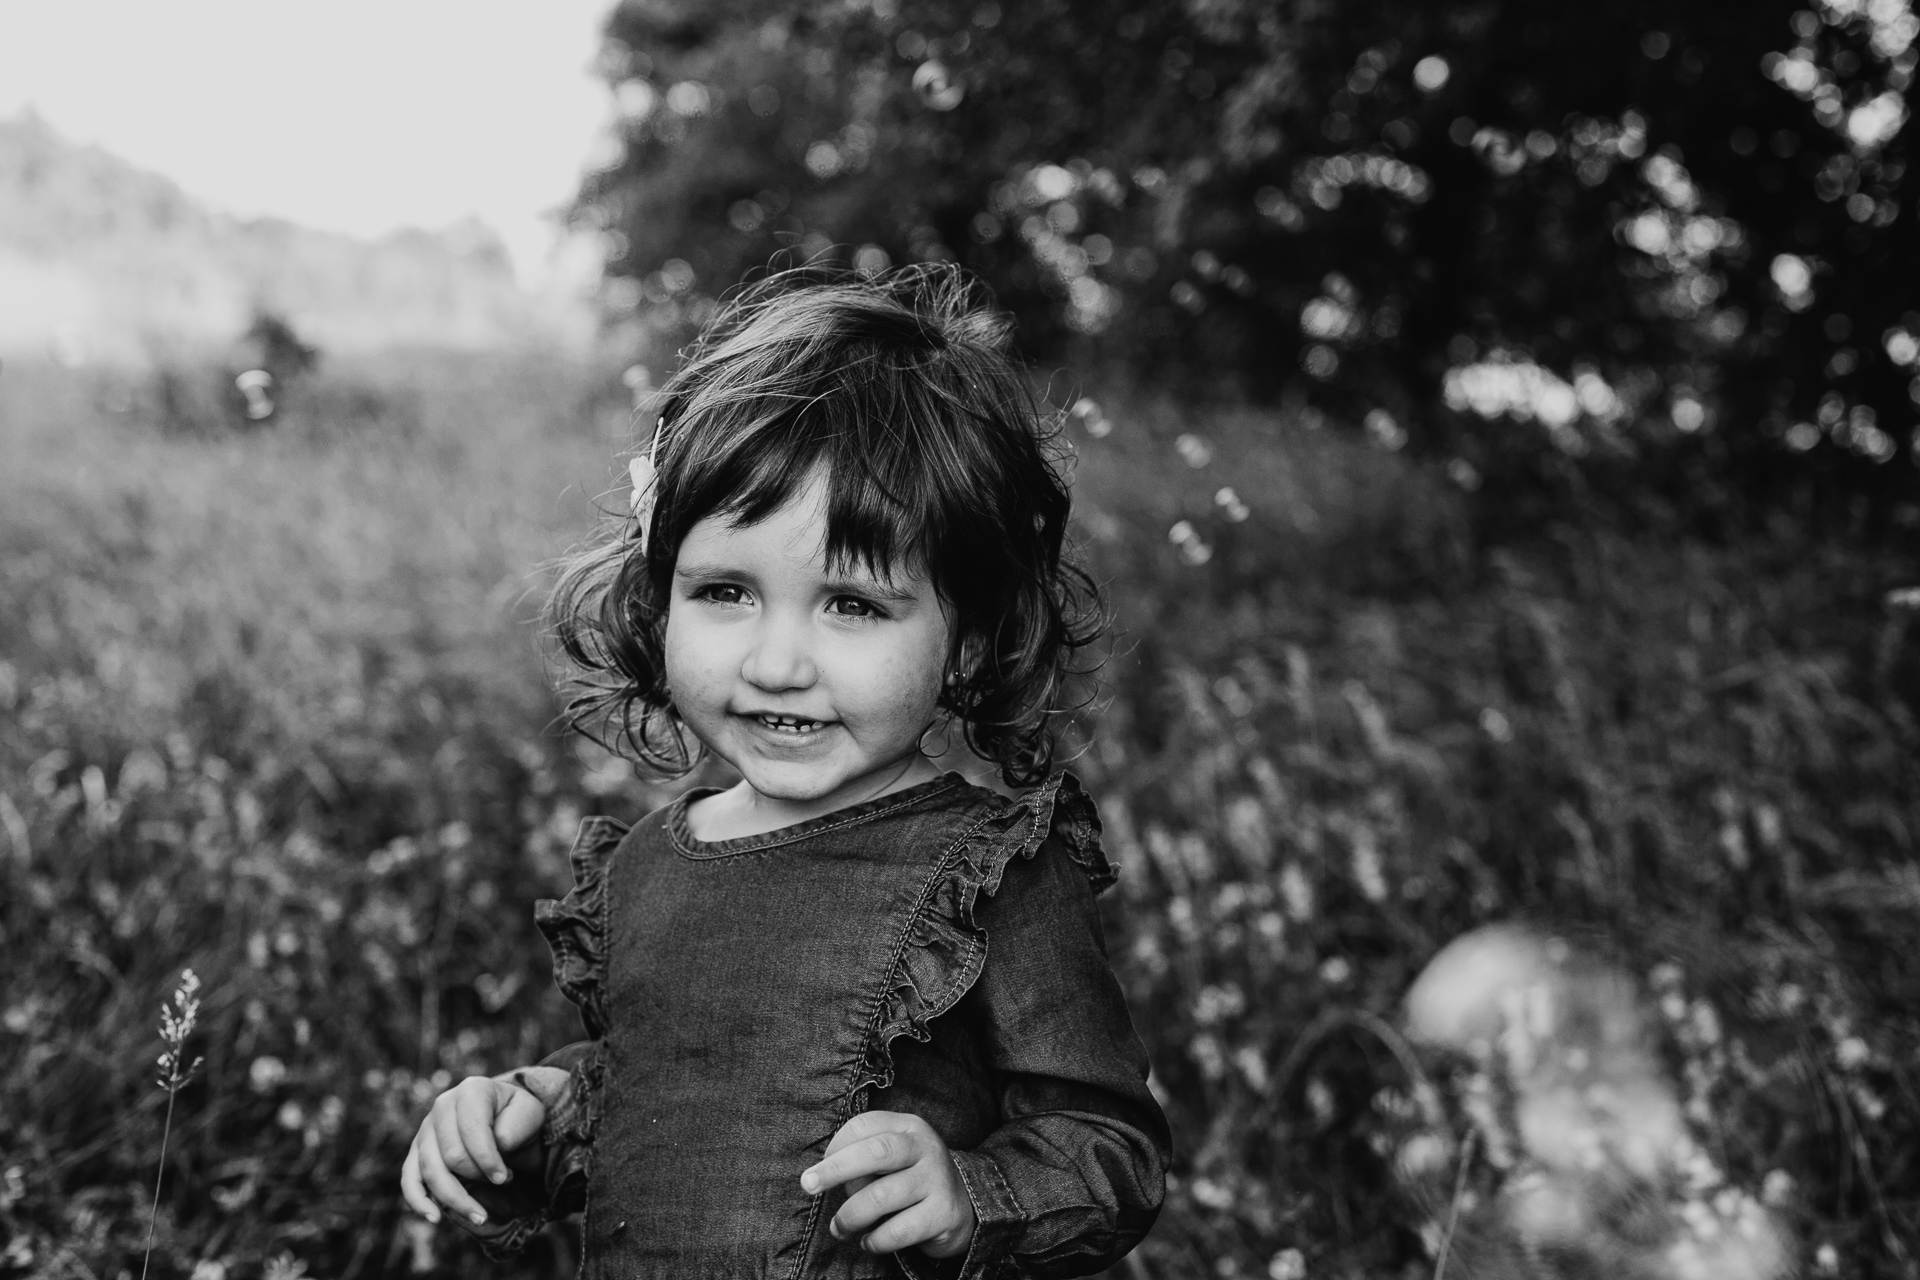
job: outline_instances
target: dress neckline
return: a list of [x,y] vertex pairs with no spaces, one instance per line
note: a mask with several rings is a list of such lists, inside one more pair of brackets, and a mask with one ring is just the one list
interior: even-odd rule
[[669,804],[666,825],[673,844],[682,855],[696,859],[712,859],[773,848],[873,820],[919,803],[967,781],[959,772],[948,771],[941,776],[795,824],[758,834],[713,841],[701,840],[692,834],[686,813],[692,802],[723,790],[717,787],[697,787],[682,794]]

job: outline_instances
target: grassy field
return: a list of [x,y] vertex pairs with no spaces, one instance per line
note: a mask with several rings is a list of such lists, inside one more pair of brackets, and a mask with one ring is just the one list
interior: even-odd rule
[[[1761,1203],[1779,1266],[1847,1276],[1911,1276],[1920,1210],[1915,831],[1920,830],[1919,623],[1884,602],[1915,570],[1873,549],[1805,536],[1789,522],[1732,546],[1573,518],[1525,542],[1485,546],[1473,502],[1434,470],[1274,414],[1183,408],[1114,392],[1102,437],[1074,421],[1080,537],[1111,593],[1117,627],[1098,705],[1069,735],[1124,874],[1108,905],[1109,938],[1178,1136],[1168,1209],[1127,1274],[1160,1277],[1430,1276],[1443,1239],[1456,1275],[1766,1276],[1766,1259],[1711,1243],[1738,1237],[1735,1203]],[[453,1077],[527,1060],[574,1037],[572,1010],[551,990],[528,903],[566,888],[565,848],[582,814],[635,816],[674,791],[559,737],[532,627],[543,561],[583,534],[613,476],[625,395],[613,373],[554,358],[394,357],[327,368],[261,429],[225,425],[192,370],[171,390],[45,367],[0,374],[0,1257],[0,1275],[138,1275],[166,1098],[151,1082],[158,1006],[189,965],[204,979],[200,1075],[177,1098],[151,1274],[207,1279],[509,1274],[399,1211],[397,1165],[427,1099]],[[1651,1070],[1671,1081],[1698,1166],[1594,1190],[1580,1247],[1526,1230],[1515,1208],[1551,1165],[1515,1108],[1477,1106],[1492,1068],[1405,1035],[1402,997],[1436,950],[1477,925],[1515,919],[1560,931],[1637,984]],[[573,1244],[557,1228],[512,1275],[570,1273]]]

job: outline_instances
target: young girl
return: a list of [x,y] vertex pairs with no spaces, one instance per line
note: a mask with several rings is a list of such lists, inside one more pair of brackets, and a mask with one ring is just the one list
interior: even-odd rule
[[[1071,1276],[1101,1271],[1129,1251],[1156,1219],[1171,1145],[1166,1120],[1146,1086],[1147,1059],[1106,956],[1093,896],[1113,881],[1092,803],[1070,774],[1050,774],[1047,727],[1074,652],[1090,640],[1091,583],[1061,557],[1069,500],[997,317],[974,306],[958,271],[933,267],[867,279],[775,276],[719,313],[661,394],[658,423],[621,537],[570,564],[553,601],[558,637],[584,678],[569,713],[655,767],[684,772],[703,748],[738,771],[736,786],[692,791],[626,829],[589,818],[573,852],[574,892],[536,908],[563,989],[593,1037],[534,1068],[465,1081],[435,1101],[402,1170],[406,1202],[433,1222],[451,1210],[501,1257],[553,1217],[585,1207],[583,1275],[689,1277]],[[1022,794],[1011,800],[935,766],[924,745],[949,723]]]

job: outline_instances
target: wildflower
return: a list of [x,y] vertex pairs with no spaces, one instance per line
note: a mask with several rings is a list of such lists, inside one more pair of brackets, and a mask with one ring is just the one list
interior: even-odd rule
[[1691,1013],[1693,1035],[1699,1045],[1710,1046],[1718,1044],[1721,1038],[1721,1031],[1717,1014],[1711,1005],[1702,1000],[1694,1003]]
[[1210,985],[1202,988],[1194,1002],[1194,1020],[1201,1025],[1210,1025],[1238,1015],[1246,1009],[1246,997],[1237,984],[1228,983],[1223,985]]
[[1408,1139],[1399,1149],[1397,1163],[1402,1177],[1409,1178],[1420,1178],[1443,1172],[1452,1159],[1454,1144],[1449,1136],[1432,1132],[1419,1132]]
[[185,1085],[204,1060],[197,1058],[183,1069],[181,1065],[181,1051],[187,1038],[195,1028],[200,1002],[197,995],[202,982],[190,968],[183,971],[181,981],[174,993],[172,1006],[162,1005],[160,1031],[167,1048],[158,1059],[159,1076],[157,1085],[172,1095]]
[[1275,1253],[1268,1263],[1267,1274],[1271,1280],[1305,1280],[1307,1269],[1304,1256],[1298,1248],[1286,1248]]
[[1207,563],[1213,555],[1213,549],[1198,532],[1190,520],[1180,520],[1169,529],[1168,540],[1180,549],[1182,557],[1188,564],[1196,567]]
[[1105,415],[1097,401],[1089,397],[1080,397],[1070,409],[1070,415],[1085,428],[1089,435],[1095,438],[1101,438],[1111,433],[1113,424]]
[[1848,1091],[1858,1111],[1870,1122],[1877,1122],[1885,1115],[1886,1103],[1877,1094],[1860,1082],[1854,1081]]
[[1186,433],[1179,436],[1175,442],[1176,450],[1190,467],[1197,469],[1207,466],[1213,458],[1213,447],[1205,439],[1191,433]]
[[264,1055],[255,1059],[249,1069],[249,1082],[254,1091],[260,1093],[269,1093],[285,1079],[287,1072],[285,1065],[279,1058],[269,1055]]
[[1871,1056],[1869,1048],[1863,1039],[1857,1036],[1850,1036],[1843,1039],[1836,1045],[1835,1053],[1836,1060],[1843,1069],[1852,1070],[1864,1065]]
[[438,1267],[434,1226],[418,1217],[406,1219],[402,1228],[410,1253],[409,1274],[418,1275],[434,1272]]
[[[1269,862],[1272,851],[1272,842],[1264,811],[1259,801],[1251,796],[1239,796],[1227,805],[1224,819],[1227,841],[1241,857],[1245,865],[1259,867]],[[1240,691],[1240,698],[1245,699],[1245,693]]]
[[183,1052],[186,1041],[195,1028],[200,1004],[198,993],[202,983],[192,969],[184,969],[170,1005],[162,1004],[160,1034],[166,1049],[159,1057],[157,1085],[167,1093],[168,1101],[159,1158],[157,1164],[155,1189],[142,1274],[144,1280],[150,1261],[167,1145],[170,1137],[171,1119],[177,1094],[189,1081],[204,1061],[199,1057],[183,1067]]
[[283,1251],[270,1258],[263,1273],[263,1280],[299,1280],[307,1275],[306,1264],[289,1253]]
[[1371,902],[1383,902],[1390,895],[1384,874],[1377,835],[1370,827],[1356,822],[1349,829],[1354,880],[1364,896]]
[[1297,922],[1304,922],[1313,917],[1315,905],[1313,887],[1298,865],[1290,862],[1283,867],[1280,878],[1280,890],[1289,915]]
[[1188,1047],[1189,1055],[1200,1069],[1203,1077],[1210,1081],[1218,1081],[1227,1074],[1227,1060],[1220,1041],[1210,1033],[1202,1033],[1194,1038]]
[[1194,1201],[1207,1208],[1222,1211],[1231,1208],[1234,1202],[1234,1195],[1231,1188],[1222,1183],[1203,1177],[1195,1179],[1191,1186],[1191,1195]]

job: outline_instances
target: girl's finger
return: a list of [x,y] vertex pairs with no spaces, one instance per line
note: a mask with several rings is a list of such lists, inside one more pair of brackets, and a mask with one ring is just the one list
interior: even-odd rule
[[401,1176],[401,1187],[404,1201],[411,1209],[429,1222],[437,1224],[441,1216],[439,1208],[427,1193],[421,1181],[417,1149],[420,1141],[417,1136],[404,1161]]
[[928,1190],[925,1179],[908,1170],[876,1179],[867,1187],[847,1199],[830,1223],[830,1233],[837,1239],[849,1239],[862,1235],[884,1220],[922,1202],[926,1198]]
[[830,1155],[803,1173],[801,1180],[803,1190],[813,1195],[855,1177],[894,1172],[911,1166],[920,1157],[920,1145],[914,1134],[891,1131],[872,1134]]
[[942,1221],[944,1215],[932,1199],[920,1200],[882,1222],[861,1240],[862,1248],[873,1253],[889,1253],[934,1240],[950,1229],[950,1224]]
[[462,1214],[478,1225],[486,1221],[486,1212],[473,1198],[455,1175],[449,1171],[440,1154],[438,1144],[432,1141],[416,1143],[421,1176],[427,1190],[447,1210]]
[[538,1096],[523,1088],[512,1088],[509,1096],[493,1123],[493,1136],[499,1150],[503,1152],[516,1150],[539,1132],[544,1122],[547,1109]]
[[494,1076],[496,1082],[513,1084],[528,1091],[546,1107],[550,1108],[556,1105],[564,1098],[570,1087],[571,1073],[565,1069],[557,1067],[527,1066]]
[[824,1153],[828,1157],[833,1156],[852,1144],[886,1128],[893,1127],[885,1123],[897,1113],[879,1111],[858,1113],[841,1125],[832,1136]]
[[477,1175],[497,1185],[505,1183],[511,1176],[498,1149],[495,1136],[496,1117],[504,1109],[516,1091],[511,1085],[502,1085],[490,1079],[475,1077],[462,1084],[456,1095],[453,1119],[460,1145]]
[[[442,1164],[455,1176],[478,1179],[483,1176],[466,1143],[462,1121],[459,1095],[454,1091],[449,1091],[436,1100],[424,1127],[431,1128],[433,1141]],[[487,1143],[491,1143],[491,1128],[487,1124]]]

